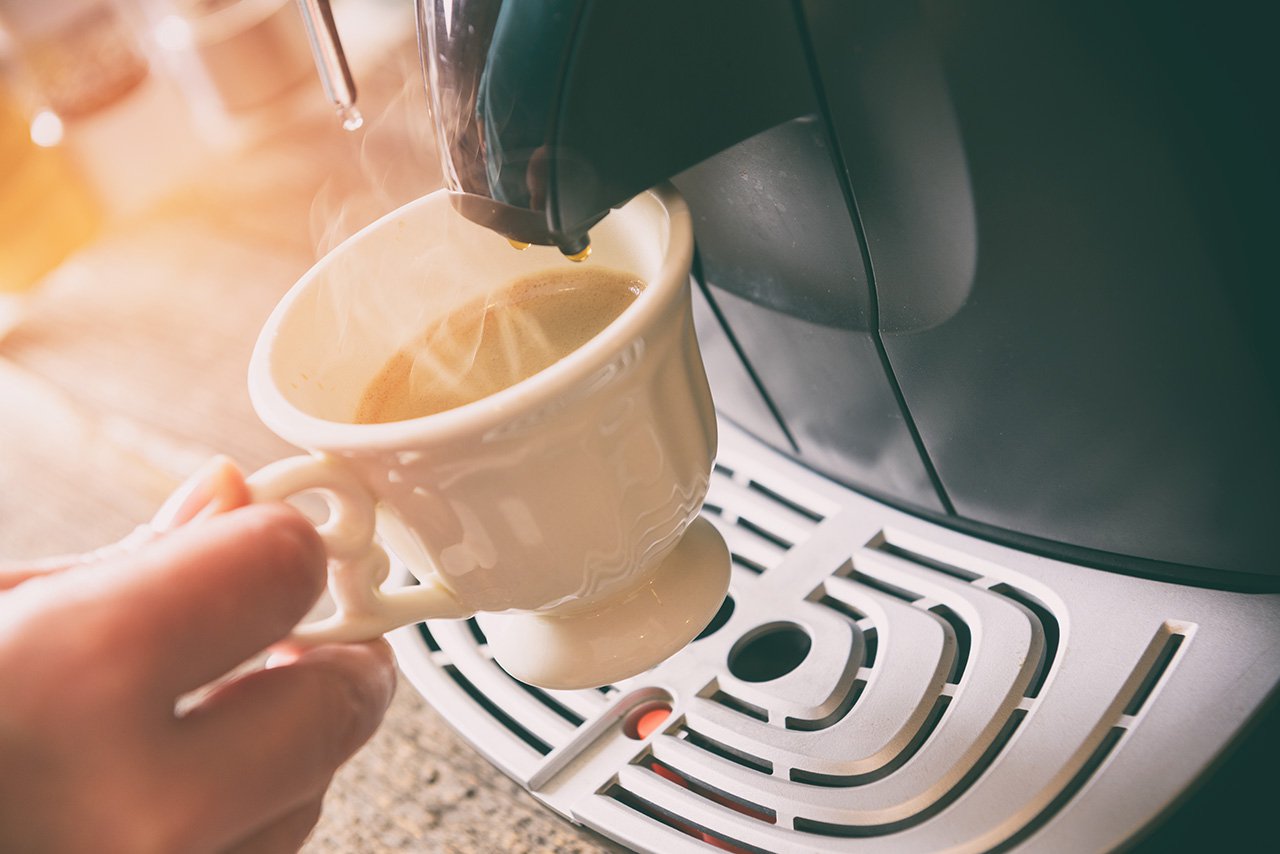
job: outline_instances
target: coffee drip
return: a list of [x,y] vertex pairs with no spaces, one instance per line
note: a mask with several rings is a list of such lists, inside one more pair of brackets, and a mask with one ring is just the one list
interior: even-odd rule
[[[527,70],[549,68],[540,53],[559,50],[572,34],[567,26],[543,46],[541,39],[525,37],[526,20],[520,10],[503,10],[501,3],[468,5],[461,13],[467,20],[443,35],[428,27],[421,32],[424,56],[435,56],[439,48],[466,57],[447,72],[432,64],[430,92],[451,204],[464,217],[506,237],[517,249],[531,244],[555,246],[571,261],[584,261],[591,253],[588,230],[608,214],[608,206],[569,224],[547,214],[552,180],[581,182],[592,168],[548,144],[546,132],[537,117],[545,105],[527,87],[544,94],[550,91],[552,80],[525,79]],[[323,88],[347,130],[354,131],[364,123],[356,106],[356,89],[327,0],[300,0],[299,6],[307,28]],[[479,60],[494,37],[526,45],[530,52],[503,70],[504,80],[482,79],[477,73],[485,64]],[[508,136],[515,126],[517,139],[502,144],[496,169],[485,141]],[[633,193],[615,200],[620,204]]]

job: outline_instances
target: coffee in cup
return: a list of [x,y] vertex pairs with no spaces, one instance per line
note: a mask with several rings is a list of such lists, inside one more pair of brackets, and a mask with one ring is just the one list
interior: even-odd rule
[[486,295],[431,323],[422,335],[394,354],[365,390],[355,414],[355,423],[381,423],[421,417],[468,404],[529,378],[585,344],[618,317],[643,289],[645,283],[630,273],[595,266],[542,273],[519,279],[495,293]]

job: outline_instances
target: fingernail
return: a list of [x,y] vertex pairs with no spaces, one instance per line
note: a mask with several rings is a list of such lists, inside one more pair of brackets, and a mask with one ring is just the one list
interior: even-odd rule
[[297,650],[293,649],[282,649],[271,652],[264,661],[263,668],[267,670],[289,665],[294,662],[299,658],[301,653]]
[[216,456],[208,461],[172,493],[157,512],[150,523],[152,529],[161,534],[187,523],[200,516],[208,516],[227,508],[219,506],[223,501],[224,490],[219,489],[220,482],[235,470],[233,461],[224,456]]
[[381,670],[385,693],[383,699],[383,711],[389,708],[394,696],[398,680],[394,654],[391,649],[390,645],[383,637],[369,643],[377,645],[382,661],[385,665]]

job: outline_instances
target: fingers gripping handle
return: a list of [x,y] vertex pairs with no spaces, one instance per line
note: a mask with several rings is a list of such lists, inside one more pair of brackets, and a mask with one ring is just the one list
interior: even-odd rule
[[386,592],[380,586],[387,578],[389,566],[387,554],[375,540],[375,500],[368,490],[336,460],[316,454],[278,460],[255,473],[247,480],[254,502],[280,501],[303,492],[318,492],[328,504],[329,518],[317,528],[329,555],[329,591],[338,609],[332,617],[295,628],[290,640],[308,645],[369,640],[400,626],[432,618],[464,619],[473,613],[435,578],[420,580],[420,584]]

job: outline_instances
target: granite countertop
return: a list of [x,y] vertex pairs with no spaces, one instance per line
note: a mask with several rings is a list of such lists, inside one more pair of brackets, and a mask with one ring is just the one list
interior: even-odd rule
[[[169,490],[214,452],[229,453],[249,470],[295,450],[266,430],[252,412],[245,387],[246,364],[259,327],[275,302],[324,250],[374,217],[440,185],[413,42],[401,41],[358,69],[367,126],[358,136],[341,131],[312,80],[290,95],[279,122],[258,129],[252,142],[207,157],[145,210],[109,218],[99,236],[46,278],[32,296],[24,319],[0,346],[0,555],[15,558],[88,549],[122,535],[152,513]],[[324,815],[304,851],[594,852],[622,850],[554,815],[467,746],[404,680],[377,737],[339,772],[328,795]]]

